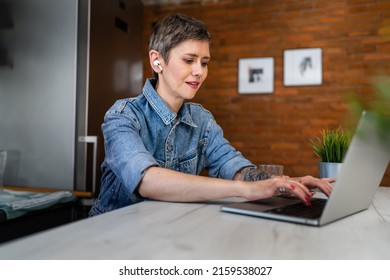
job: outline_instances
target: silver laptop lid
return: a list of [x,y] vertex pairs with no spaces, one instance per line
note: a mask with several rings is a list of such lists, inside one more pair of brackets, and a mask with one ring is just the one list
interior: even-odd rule
[[380,142],[376,128],[373,124],[373,115],[367,112],[363,112],[355,133],[350,145],[339,174],[332,193],[329,199],[320,221],[321,225],[328,223],[368,208],[371,202],[374,197],[388,165],[390,158],[390,154],[389,149],[385,147],[385,143]]

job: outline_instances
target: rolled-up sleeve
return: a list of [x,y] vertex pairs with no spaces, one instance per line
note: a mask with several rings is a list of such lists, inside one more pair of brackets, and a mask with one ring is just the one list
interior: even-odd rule
[[243,157],[242,153],[238,151],[224,138],[222,128],[216,123],[214,119],[211,119],[208,125],[206,156],[207,156],[207,168],[210,176],[222,178],[227,179],[232,179],[237,172],[246,167],[256,167],[250,161]]
[[146,170],[152,166],[158,166],[157,162],[151,154],[147,150],[140,136],[140,127],[136,117],[127,111],[119,110],[113,110],[107,112],[105,119],[102,125],[102,129],[105,141],[105,165],[114,172],[115,176],[121,180],[126,192],[133,193],[142,179]]

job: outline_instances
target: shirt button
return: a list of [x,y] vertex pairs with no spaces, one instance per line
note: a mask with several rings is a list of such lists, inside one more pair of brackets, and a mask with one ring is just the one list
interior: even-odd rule
[[173,146],[170,144],[168,145],[167,146],[167,151],[170,152],[173,150]]

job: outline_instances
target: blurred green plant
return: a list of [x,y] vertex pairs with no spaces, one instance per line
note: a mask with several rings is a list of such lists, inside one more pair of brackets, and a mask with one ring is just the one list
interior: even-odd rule
[[315,154],[319,157],[322,162],[342,163],[349,146],[351,139],[351,132],[343,130],[340,125],[339,129],[334,130],[330,129],[324,129],[320,131],[322,137],[317,137],[310,139],[310,143],[312,147]]
[[353,116],[359,118],[363,111],[367,111],[373,116],[374,122],[373,122],[381,140],[390,152],[390,77],[386,76],[375,76],[372,83],[375,90],[374,94],[372,98],[368,100],[363,100],[356,98],[352,98],[350,103]]

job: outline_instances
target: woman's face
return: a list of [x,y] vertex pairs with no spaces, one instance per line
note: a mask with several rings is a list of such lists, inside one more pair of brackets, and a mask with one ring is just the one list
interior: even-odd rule
[[193,98],[207,76],[208,72],[208,64],[210,59],[209,42],[207,41],[201,41],[189,40],[181,43],[171,50],[168,62],[160,60],[163,70],[159,75],[158,85],[156,90],[169,105],[175,107],[179,106],[179,109],[184,100]]

